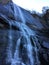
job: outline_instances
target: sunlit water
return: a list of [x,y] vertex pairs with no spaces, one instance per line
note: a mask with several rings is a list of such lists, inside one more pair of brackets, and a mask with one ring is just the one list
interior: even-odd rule
[[[37,40],[35,36],[35,40],[34,40],[34,35],[36,34],[27,25],[25,25],[25,19],[23,14],[21,10],[19,7],[17,7],[19,12],[19,15],[22,21],[22,23],[15,21],[15,24],[14,25],[16,25],[16,27],[18,27],[21,31],[22,32],[22,37],[19,38],[18,40],[16,40],[16,43],[13,42],[12,38],[14,38],[12,37],[12,25],[13,23],[11,23],[9,22],[10,25],[10,31],[8,32],[9,40],[8,40],[8,47],[7,47],[7,58],[6,58],[6,63],[10,63],[11,65],[40,65],[40,63],[39,63],[39,59],[38,59],[38,50],[37,50],[37,46],[36,45]],[[30,37],[32,35],[33,42],[35,42],[33,43],[34,44],[34,46],[32,44],[30,39]],[[15,51],[13,53],[12,48],[13,48],[13,44],[17,44],[15,45]],[[20,52],[20,46],[22,45],[23,47]],[[34,57],[34,52],[35,52],[35,57]],[[24,39],[22,37],[24,37]],[[23,40],[21,41],[21,39]],[[26,40],[25,40],[26,39]],[[35,41],[36,40],[36,41]]]

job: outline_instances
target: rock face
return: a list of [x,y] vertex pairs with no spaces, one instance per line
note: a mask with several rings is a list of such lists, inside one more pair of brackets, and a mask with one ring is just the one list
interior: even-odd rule
[[49,27],[46,23],[44,18],[43,18],[44,16],[40,18],[39,16],[35,16],[34,18],[33,14],[32,16],[30,12],[23,9],[13,3],[9,2],[11,3],[7,3],[9,4],[2,6],[4,5],[0,4],[0,65],[49,65]]

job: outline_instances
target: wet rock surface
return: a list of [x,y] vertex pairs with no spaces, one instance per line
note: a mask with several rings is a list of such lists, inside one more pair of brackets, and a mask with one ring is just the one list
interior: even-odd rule
[[[7,5],[7,6],[2,6],[1,4],[0,9],[1,7],[0,14],[0,65],[49,65],[49,28],[46,24],[45,22],[44,25],[43,27],[43,23],[39,22],[42,20],[40,18],[36,19],[35,16],[34,18],[32,14],[31,16],[31,13],[17,6],[14,5],[16,4],[10,3],[8,4]],[[9,9],[10,7],[9,12],[8,9],[5,13],[5,11],[1,11],[3,7],[3,10],[7,9],[8,6]],[[13,5],[13,9],[14,8],[12,11],[11,5]],[[9,13],[8,15],[7,13],[7,11]],[[44,21],[43,18],[42,21]],[[14,10],[16,11],[13,11]]]

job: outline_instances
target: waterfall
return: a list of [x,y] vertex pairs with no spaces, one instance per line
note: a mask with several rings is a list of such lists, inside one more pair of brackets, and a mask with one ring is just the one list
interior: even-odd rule
[[12,28],[11,24],[12,26],[11,22],[9,22],[10,30],[8,30],[8,39],[9,37],[8,42],[7,53],[7,57],[6,61],[9,62],[11,62],[12,58],[12,48],[13,44],[12,39]]
[[[25,37],[27,41],[26,46],[23,47],[26,48],[28,59],[29,59],[28,62],[26,60],[26,64],[24,63],[21,57],[19,57],[19,50],[21,43],[21,37],[17,40],[16,41],[15,45],[16,43],[15,50],[14,54],[12,54],[13,51],[12,50],[14,42],[13,43],[13,39],[12,35],[13,37],[12,30],[12,21],[10,21],[9,25],[10,23],[10,29],[8,33],[9,38],[8,42],[7,53],[7,57],[6,61],[7,63],[11,63],[11,65],[35,65],[34,62],[35,60],[33,54],[34,53],[33,50],[34,47],[32,46],[30,38],[30,35],[34,36],[35,35],[35,31],[34,33],[26,24],[25,26],[25,19],[23,14],[20,8],[18,7],[17,6],[19,13],[19,15],[22,21],[22,23],[15,21],[15,24],[17,28],[18,26],[22,33],[22,36],[26,36]],[[36,55],[36,59],[38,63],[38,56],[37,53],[38,55],[37,50],[36,43],[34,43]],[[15,14],[17,14],[16,11]],[[24,45],[24,44],[23,43],[23,45]]]
[[23,23],[25,23],[24,15],[23,14],[20,8],[21,7],[17,7],[20,15],[20,17]]

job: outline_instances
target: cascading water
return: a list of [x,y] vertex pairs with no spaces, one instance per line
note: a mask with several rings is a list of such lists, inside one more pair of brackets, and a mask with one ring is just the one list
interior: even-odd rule
[[[34,44],[34,46],[32,44],[30,39],[30,36],[34,37],[35,34],[35,32],[28,27],[25,22],[25,18],[23,13],[20,8],[17,6],[18,12],[19,12],[19,16],[21,19],[22,22],[19,22],[17,20],[11,21],[9,22],[10,30],[8,30],[8,46],[7,46],[7,58],[6,58],[6,63],[8,64],[9,62],[11,65],[40,65],[39,60],[38,60],[38,51],[37,51],[36,43],[37,41],[33,43]],[[21,36],[18,39],[15,38],[15,39],[14,39],[14,32],[13,31],[15,31],[15,35],[17,34],[16,32],[17,32],[17,30],[14,30],[12,29],[12,26],[18,27],[20,29],[20,31],[18,31],[18,32],[21,32],[21,34],[20,34]],[[14,11],[15,13],[14,13],[14,16],[17,18],[16,14],[17,14],[16,10],[15,10],[15,6],[14,6]],[[36,59],[37,61],[35,63],[34,50],[36,52]],[[15,42],[13,42],[13,39],[15,40]],[[33,41],[34,41],[34,38],[33,38]],[[13,49],[14,49],[14,52]],[[14,45],[15,44],[15,46]],[[23,46],[21,47],[21,46]],[[19,34],[19,33],[18,34]],[[15,39],[16,39],[16,40]],[[14,46],[14,47],[13,46]],[[14,49],[15,48],[15,49]],[[38,63],[39,63],[39,64]]]
[[22,12],[20,8],[18,7],[17,6],[20,16],[20,17],[23,23],[25,23],[25,20]]
[[49,16],[49,12],[48,12],[49,10],[46,11],[45,14],[41,14],[44,16],[39,15],[35,13],[35,14],[28,12],[30,11],[25,10],[22,8],[16,5],[12,2],[8,2],[8,3],[4,5],[1,3],[0,4],[0,65],[49,65],[49,24],[48,26],[49,18],[48,20]]
[[9,22],[10,26],[9,24],[10,28],[10,30],[8,30],[8,38],[9,38],[8,42],[7,53],[7,59],[6,60],[8,63],[11,62],[12,58],[12,48],[13,44],[12,39],[12,29],[11,22]]

